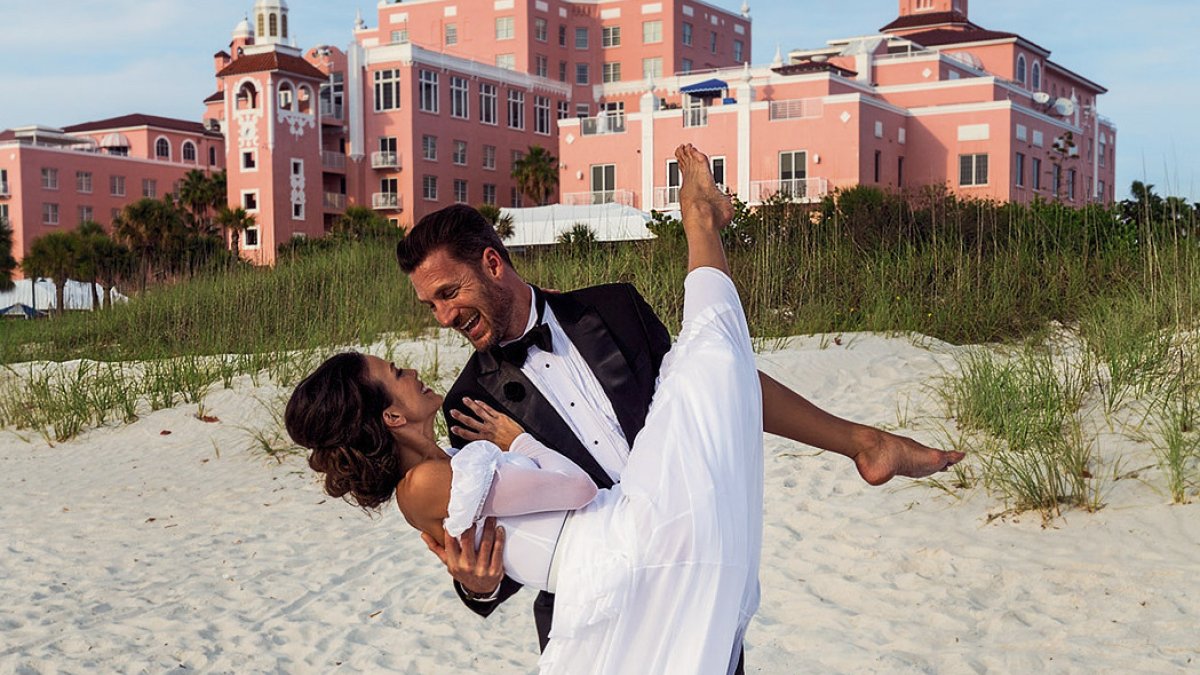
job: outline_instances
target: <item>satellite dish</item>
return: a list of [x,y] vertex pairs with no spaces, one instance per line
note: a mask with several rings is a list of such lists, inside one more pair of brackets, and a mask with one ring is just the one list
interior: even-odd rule
[[1051,98],[1049,94],[1045,92],[1040,91],[1033,94],[1033,101],[1040,105],[1044,105],[1048,104]]
[[1064,117],[1069,117],[1075,114],[1076,106],[1070,99],[1064,98],[1058,98],[1054,105],[1054,109],[1057,114]]

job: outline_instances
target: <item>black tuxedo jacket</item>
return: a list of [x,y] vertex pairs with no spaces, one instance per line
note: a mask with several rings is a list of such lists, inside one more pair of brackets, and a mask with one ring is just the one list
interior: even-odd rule
[[[619,422],[630,445],[644,424],[661,363],[671,344],[669,332],[633,286],[628,284],[608,284],[566,293],[541,293],[563,330],[591,368],[611,402]],[[490,352],[475,352],[444,399],[444,411],[448,422],[450,409],[467,410],[461,400],[467,396],[485,402],[513,418],[542,443],[566,456],[586,471],[600,488],[611,487],[612,481],[546,399],[513,364],[497,362]],[[541,649],[547,644],[553,610],[553,595],[541,592],[535,602],[534,611]],[[455,587],[466,606],[485,617],[521,587],[506,576],[495,601],[484,603],[466,600],[456,583]],[[465,441],[451,434],[452,446],[461,448]]]

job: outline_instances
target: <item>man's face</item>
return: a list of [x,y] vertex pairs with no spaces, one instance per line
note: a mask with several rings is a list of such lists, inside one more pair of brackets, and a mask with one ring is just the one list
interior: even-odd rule
[[525,326],[513,327],[515,300],[499,280],[500,266],[504,265],[497,254],[490,257],[486,252],[478,265],[470,265],[454,259],[442,248],[430,254],[409,276],[419,300],[433,311],[436,320],[442,326],[455,329],[467,338],[476,350],[484,351],[498,344],[503,340],[517,337]]

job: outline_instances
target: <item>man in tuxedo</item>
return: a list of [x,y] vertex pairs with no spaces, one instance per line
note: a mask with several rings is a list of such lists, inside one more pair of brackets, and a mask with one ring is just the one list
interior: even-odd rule
[[[609,487],[620,479],[632,442],[644,424],[661,362],[670,346],[670,334],[637,291],[630,284],[609,284],[566,293],[547,293],[522,280],[494,229],[472,208],[457,204],[424,217],[397,246],[398,262],[414,286],[418,299],[430,308],[439,324],[459,331],[477,349],[444,399],[444,408],[454,446],[462,447],[461,429],[452,424],[466,397],[482,401],[513,418],[538,440],[578,463],[600,487]],[[896,475],[923,476],[942,470],[963,458],[961,454],[935,450],[908,439],[832,416],[762,373],[764,430],[850,457],[869,484],[881,484]],[[471,610],[485,617],[520,588],[502,572],[503,534],[488,523],[477,551],[470,529],[461,543],[449,538],[445,549],[426,536],[426,543],[448,567],[460,597]],[[547,644],[553,609],[553,595],[540,592],[534,610],[541,648]]]

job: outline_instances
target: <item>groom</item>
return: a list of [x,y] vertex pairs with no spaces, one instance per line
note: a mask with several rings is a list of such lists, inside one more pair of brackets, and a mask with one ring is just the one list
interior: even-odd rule
[[[459,331],[477,349],[446,396],[443,410],[452,425],[453,411],[464,409],[463,397],[481,400],[513,418],[538,440],[578,463],[601,488],[618,483],[633,441],[645,421],[661,361],[671,345],[669,333],[637,291],[630,284],[609,284],[566,293],[548,293],[523,281],[493,227],[474,209],[458,204],[425,216],[396,247],[399,265],[409,277],[419,300],[430,308],[439,324]],[[898,475],[921,477],[942,470],[962,459],[962,454],[937,451],[912,440],[832,416],[761,372],[765,431],[853,458],[863,479],[876,486]],[[489,522],[477,553],[470,529],[461,544],[449,538],[444,549],[426,537],[426,543],[448,567],[460,597],[471,610],[485,617],[521,587],[502,572],[503,535]],[[541,649],[547,645],[555,596],[542,591],[535,600],[534,611]],[[465,442],[451,426],[451,443],[458,448]]]

